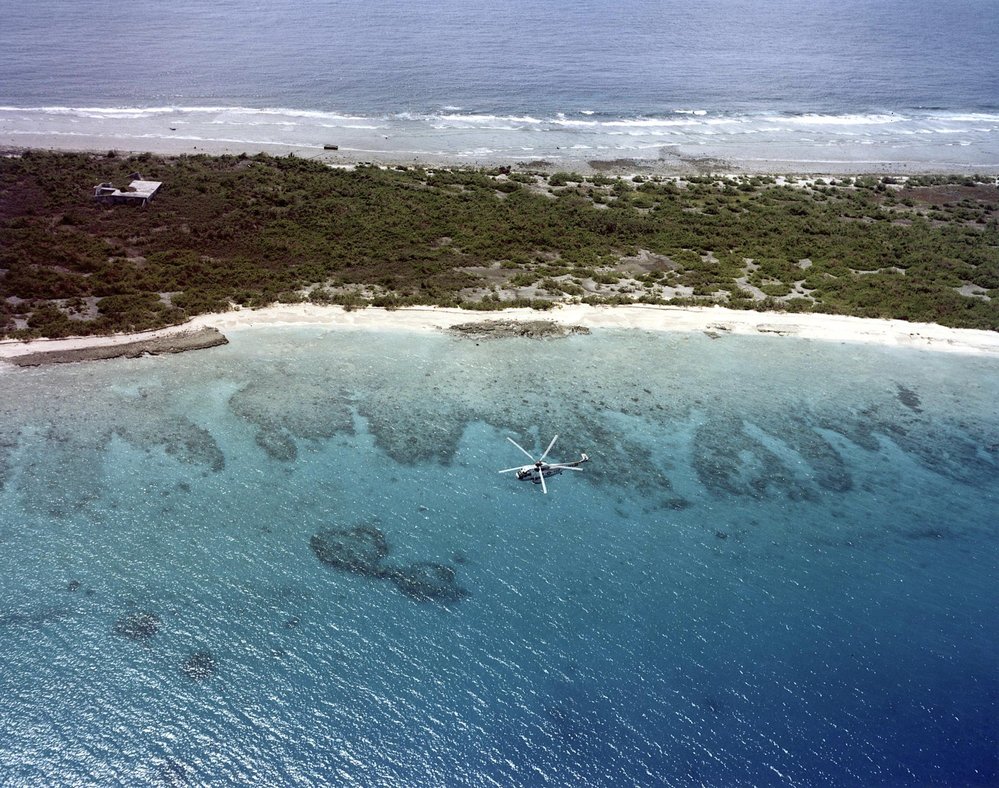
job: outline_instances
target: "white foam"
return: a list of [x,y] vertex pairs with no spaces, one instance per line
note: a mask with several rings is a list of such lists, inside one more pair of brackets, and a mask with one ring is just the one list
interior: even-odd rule
[[806,113],[808,114],[794,115],[771,116],[765,119],[772,122],[794,125],[824,126],[861,125],[881,125],[899,123],[909,120],[908,118],[899,114],[892,113],[870,114],[853,114],[833,115]]
[[254,108],[234,106],[169,106],[147,107],[79,107],[57,106],[34,106],[30,107],[0,106],[0,112],[37,113],[51,115],[73,115],[82,117],[120,119],[150,117],[169,114],[186,115],[203,114],[245,116],[259,115],[268,116],[281,116],[293,118],[309,118],[346,121],[370,121],[369,117],[314,110],[303,110],[279,108]]
[[[860,113],[780,113],[722,114],[710,109],[680,108],[660,116],[608,117],[593,109],[547,114],[465,113],[449,104],[442,112],[401,112],[376,116],[316,110],[211,106],[101,107],[44,106],[36,107],[0,106],[0,119],[4,135],[89,137],[95,139],[140,139],[223,143],[230,145],[318,148],[332,140],[339,143],[342,150],[361,149],[401,155],[411,148],[418,155],[498,155],[521,149],[549,159],[561,151],[633,151],[665,145],[696,150],[706,145],[720,158],[748,160],[748,153],[772,149],[769,159],[807,159],[823,149],[854,149],[854,159],[869,159],[874,151],[882,151],[885,160],[898,160],[897,148],[935,164],[940,157],[932,152],[947,140],[960,147],[969,164],[994,160],[999,149],[999,115],[985,112],[920,111]],[[429,141],[442,151],[430,150]]]
[[544,122],[531,116],[509,116],[482,114],[442,114],[444,115],[433,116],[439,121],[474,125],[502,123],[519,123],[536,125]]

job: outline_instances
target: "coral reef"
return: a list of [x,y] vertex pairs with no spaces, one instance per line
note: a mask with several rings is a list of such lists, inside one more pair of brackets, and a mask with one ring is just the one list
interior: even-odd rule
[[308,440],[326,440],[339,433],[353,434],[354,427],[348,399],[342,392],[325,385],[289,375],[281,378],[279,387],[272,381],[250,382],[230,398],[229,406],[233,414],[257,427],[256,443],[273,459],[287,462],[297,458],[296,438]]
[[867,451],[876,452],[881,449],[880,440],[886,438],[928,470],[950,479],[971,484],[994,477],[999,471],[999,434],[983,423],[972,429],[959,417],[952,419],[932,419],[925,416],[913,393],[911,398],[899,387],[899,394],[874,402],[856,413],[854,419],[845,419],[832,408],[819,411],[815,419],[817,428],[837,433]]
[[917,414],[922,412],[921,403],[921,399],[916,392],[905,386],[897,383],[897,398],[899,402],[912,411]]
[[[454,603],[469,595],[468,591],[456,583],[456,570],[451,566],[434,562],[420,561],[404,566],[394,566],[383,561],[389,552],[389,545],[382,531],[370,525],[362,525],[349,529],[330,529],[316,533],[310,538],[310,547],[321,562],[336,569],[358,575],[392,581],[402,593],[413,600]],[[285,624],[286,628],[297,626],[299,622],[297,617]]]
[[144,611],[131,613],[120,617],[116,622],[113,629],[114,633],[132,640],[147,640],[155,635],[159,630],[161,620],[156,614]]
[[[700,426],[695,433],[693,465],[701,482],[714,493],[724,493],[762,498],[774,496],[785,496],[793,500],[816,500],[821,491],[846,492],[852,488],[853,480],[845,461],[836,449],[803,416],[762,412],[752,422],[735,416],[722,415]],[[794,453],[804,462],[789,462],[786,450]]]
[[814,498],[813,490],[796,478],[790,467],[758,439],[749,433],[742,418],[721,416],[697,428],[693,446],[693,464],[699,480],[708,489],[716,494],[745,495],[760,499],[775,495],[785,495],[793,500]]
[[4,430],[0,432],[0,491],[4,486],[8,476],[12,470],[13,464],[10,458],[14,450],[18,444],[18,433],[14,431]]
[[203,650],[192,653],[185,659],[181,666],[182,672],[189,678],[195,681],[203,681],[212,677],[217,671],[217,664],[213,655],[208,651]]
[[438,462],[446,465],[452,462],[471,414],[463,409],[451,408],[443,397],[404,401],[409,392],[400,392],[395,395],[383,392],[378,397],[358,404],[358,414],[368,421],[369,428],[379,447],[392,459],[402,465],[410,466],[425,462]]
[[431,562],[415,562],[408,566],[392,570],[389,576],[403,594],[417,601],[456,602],[467,596],[469,592],[457,584],[455,568],[449,566]]
[[310,546],[320,561],[334,568],[369,577],[384,577],[388,571],[381,563],[390,550],[382,530],[366,524],[350,529],[343,530],[331,529],[314,534],[310,540]]
[[289,462],[297,459],[298,453],[297,446],[293,438],[283,430],[261,429],[255,437],[255,441],[272,459]]
[[16,476],[16,488],[26,507],[56,519],[67,518],[79,513],[101,497],[105,487],[102,469],[104,441],[92,433],[77,432],[73,425],[54,422],[44,427],[45,453],[36,455]]
[[225,468],[225,457],[220,447],[210,432],[185,418],[166,414],[158,415],[153,412],[147,412],[143,421],[134,420],[126,425],[116,426],[111,431],[135,447],[148,449],[162,446],[168,455],[185,464],[205,466],[218,473]]

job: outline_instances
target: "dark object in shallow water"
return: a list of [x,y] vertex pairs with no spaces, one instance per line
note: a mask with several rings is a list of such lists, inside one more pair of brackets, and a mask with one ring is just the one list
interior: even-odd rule
[[338,145],[334,144],[324,144],[324,146],[323,146],[325,150],[338,150]]
[[217,671],[217,667],[216,660],[210,652],[206,651],[199,651],[190,655],[182,664],[181,669],[188,678],[197,681],[202,681],[211,678]]
[[114,633],[133,640],[145,640],[150,638],[158,632],[161,621],[157,615],[149,612],[137,612],[123,616],[116,621],[114,628]]
[[430,562],[416,562],[408,566],[393,570],[390,577],[402,593],[417,601],[455,602],[469,595],[468,591],[457,584],[455,579],[456,575],[454,568],[449,566]]
[[80,581],[74,579],[70,581],[67,585],[67,590],[71,592],[77,591],[81,586]]
[[920,397],[912,390],[901,384],[896,384],[898,390],[897,397],[900,402],[915,413],[922,413]]
[[310,538],[310,546],[320,561],[335,568],[370,577],[382,577],[386,575],[386,571],[381,562],[388,553],[388,544],[382,531],[372,526],[363,525],[347,530],[331,529],[317,533]]

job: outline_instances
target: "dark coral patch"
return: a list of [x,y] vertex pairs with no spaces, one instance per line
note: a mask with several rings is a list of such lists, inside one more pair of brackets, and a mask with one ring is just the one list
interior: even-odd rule
[[294,461],[297,457],[297,446],[293,438],[284,431],[277,429],[261,429],[256,436],[256,442],[272,458],[281,461]]
[[370,577],[382,577],[387,574],[382,562],[389,551],[388,544],[382,531],[372,526],[363,525],[347,530],[331,529],[317,533],[310,538],[310,546],[320,561],[335,568]]
[[295,376],[283,376],[280,388],[268,381],[259,381],[248,384],[230,398],[229,405],[234,414],[257,427],[256,443],[274,460],[288,462],[295,460],[299,454],[296,439],[325,440],[339,433],[353,434],[353,417],[343,393],[326,385],[305,380]]
[[116,622],[113,630],[115,634],[134,640],[146,640],[154,636],[159,630],[161,619],[152,612],[136,612],[121,617]]
[[[389,546],[382,531],[370,525],[362,525],[348,530],[330,529],[316,533],[310,540],[311,549],[323,563],[334,568],[367,577],[389,580],[394,583],[404,595],[417,601],[455,602],[469,595],[468,591],[456,583],[456,569],[449,565],[420,561],[404,566],[394,566],[384,561],[389,552]],[[285,624],[286,628],[298,625],[298,619],[294,618]],[[463,557],[456,557],[456,561],[464,561]]]
[[429,562],[416,562],[411,565],[393,570],[390,577],[402,593],[416,601],[456,602],[469,595],[468,591],[457,584],[455,569],[450,566]]
[[212,677],[217,671],[217,664],[215,659],[211,653],[207,651],[199,651],[191,654],[182,664],[181,667],[182,672],[189,678],[195,681],[203,681]]
[[912,390],[901,384],[896,384],[898,392],[897,395],[898,400],[906,407],[916,413],[922,413],[920,397]]

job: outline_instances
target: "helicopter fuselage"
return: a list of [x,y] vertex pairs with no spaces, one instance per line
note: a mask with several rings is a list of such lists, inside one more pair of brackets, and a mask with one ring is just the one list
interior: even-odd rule
[[532,464],[503,469],[499,473],[515,473],[518,481],[529,481],[540,485],[543,493],[547,493],[547,486],[544,479],[561,474],[564,469],[579,471],[583,470],[577,467],[590,460],[586,453],[581,453],[579,460],[570,463],[544,462],[558,438],[556,434],[540,457],[536,459],[518,443],[508,436],[507,440],[512,444],[523,454],[532,460]]
[[542,477],[547,478],[562,474],[564,467],[577,467],[590,460],[584,452],[579,460],[569,463],[560,463],[561,467],[552,467],[550,464],[539,461],[532,465],[526,465],[520,468],[515,475],[517,479],[523,481],[530,481],[536,484],[540,484]]
[[540,484],[542,475],[546,478],[561,474],[563,469],[557,468],[552,468],[546,464],[542,464],[541,467],[535,466],[525,466],[518,471],[516,475],[517,479],[523,481],[529,480],[536,484]]

